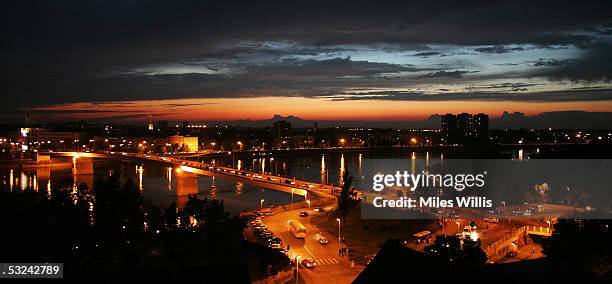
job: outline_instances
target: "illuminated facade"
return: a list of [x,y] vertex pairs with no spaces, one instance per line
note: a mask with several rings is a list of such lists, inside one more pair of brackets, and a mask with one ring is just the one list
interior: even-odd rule
[[184,136],[178,135],[168,136],[168,143],[172,145],[172,146],[179,145],[177,146],[181,149],[176,149],[182,152],[195,152],[199,150],[198,143],[198,137]]

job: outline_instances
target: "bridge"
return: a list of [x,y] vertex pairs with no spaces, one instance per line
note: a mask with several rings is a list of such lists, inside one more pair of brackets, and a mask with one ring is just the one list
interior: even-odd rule
[[511,233],[501,238],[492,244],[484,248],[484,250],[487,255],[487,257],[490,262],[494,262],[505,257],[510,251],[515,250],[519,246],[525,243],[527,235],[539,235],[549,237],[552,235],[552,227],[547,227],[526,225],[519,228],[513,229]]
[[306,181],[274,175],[243,170],[198,162],[176,157],[134,153],[120,152],[39,152],[37,160],[49,161],[51,157],[72,157],[75,164],[75,168],[78,173],[87,174],[93,174],[92,158],[98,158],[128,160],[144,160],[157,162],[174,166],[177,171],[201,175],[216,176],[221,176],[248,183],[262,187],[294,194],[306,197],[310,193],[328,197],[336,198],[339,194],[341,189],[339,187]]

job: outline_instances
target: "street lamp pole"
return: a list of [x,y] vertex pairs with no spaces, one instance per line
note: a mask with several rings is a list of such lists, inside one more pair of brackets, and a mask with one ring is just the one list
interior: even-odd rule
[[296,284],[299,284],[299,258],[302,256],[296,256]]
[[455,223],[457,224],[457,234],[459,234],[460,230],[460,222],[456,221]]
[[292,188],[291,195],[291,208],[293,211],[294,196],[294,194],[295,188]]
[[263,208],[263,205],[264,199],[261,199],[260,202],[260,210],[264,209]]
[[338,241],[340,245],[341,243],[341,222],[340,218],[337,218],[336,220],[338,223]]

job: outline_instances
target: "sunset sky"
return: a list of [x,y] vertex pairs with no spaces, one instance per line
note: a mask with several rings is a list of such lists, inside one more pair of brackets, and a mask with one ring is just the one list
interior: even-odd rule
[[233,1],[225,4],[206,1],[163,2],[159,1],[39,1],[37,5],[16,1],[4,9],[2,66],[4,103],[0,107],[0,120],[4,122],[21,121],[27,107],[39,121],[100,120],[119,122],[142,122],[151,114],[155,119],[204,121],[211,120],[270,119],[274,114],[291,115],[310,120],[348,121],[353,120],[422,120],[435,113],[484,112],[496,117],[504,111],[520,111],[532,116],[543,112],[576,110],[603,112],[612,110],[612,1],[575,1],[571,4],[546,1],[430,1],[386,3],[377,1],[355,2],[306,1],[298,3],[282,1]]

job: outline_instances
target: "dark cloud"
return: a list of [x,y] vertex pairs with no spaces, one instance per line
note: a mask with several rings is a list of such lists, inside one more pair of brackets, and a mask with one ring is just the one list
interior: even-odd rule
[[[32,114],[41,115],[54,115],[77,114],[81,114],[102,113],[112,113],[116,111],[107,110],[103,110],[81,109],[67,110],[49,109],[32,109],[30,110]],[[122,109],[121,113],[125,113],[136,112],[134,111],[123,111]]]
[[485,47],[476,48],[475,51],[483,53],[491,53],[498,54],[507,53],[515,51],[522,51],[525,49],[522,47],[511,47],[513,48],[502,46],[503,45],[499,45],[495,46]]
[[455,71],[442,71],[432,72],[425,75],[419,76],[418,79],[431,78],[453,78],[457,79],[462,78],[467,74],[473,73],[477,73],[480,71],[465,71],[457,70]]
[[[188,98],[270,96],[300,96],[311,97],[333,93],[345,88],[401,86],[406,80],[401,74],[419,72],[420,80],[471,79],[471,66],[441,66],[437,68],[352,60],[342,53],[361,47],[379,52],[382,58],[389,51],[399,51],[429,60],[454,56],[511,56],[512,52],[527,48],[566,48],[571,46],[588,51],[586,56],[572,60],[533,60],[532,66],[546,69],[512,75],[516,77],[545,77],[551,80],[590,81],[610,81],[610,48],[600,42],[611,33],[612,2],[590,0],[561,3],[557,1],[393,1],[389,2],[355,1],[338,2],[320,1],[223,1],[191,0],[172,3],[165,1],[34,1],[3,3],[0,30],[3,34],[0,56],[3,95],[11,98],[0,106],[3,118],[29,107],[82,102],[101,102]],[[153,66],[164,66],[171,63],[197,68],[208,68],[216,74],[157,74],[135,71]],[[439,45],[464,47],[467,52],[454,53],[431,49]],[[517,64],[510,58],[505,58],[499,66]]]
[[423,57],[427,57],[441,55],[441,53],[437,52],[420,52],[413,55],[414,56]]
[[314,60],[298,61],[292,60],[274,64],[270,64],[263,66],[255,65],[246,68],[249,74],[254,74],[259,80],[263,79],[284,80],[300,78],[298,79],[326,78],[331,79],[349,76],[368,76],[379,75],[387,73],[427,71],[432,69],[415,68],[411,66],[363,61],[354,61],[348,58],[338,58],[326,60]]
[[403,101],[505,101],[528,102],[561,102],[584,101],[612,101],[612,89],[603,89],[601,90],[576,91],[578,90],[541,92],[535,93],[525,94],[509,92],[480,92],[456,93],[448,93],[432,94],[421,92],[380,92],[358,93],[350,93],[328,96],[329,99],[340,101],[347,100],[380,100]]
[[537,86],[541,84],[531,83],[512,83],[509,82],[505,83],[496,84],[482,85],[478,85],[465,88],[469,90],[474,89],[505,89],[509,88],[513,89],[520,88],[524,88],[528,87]]
[[567,65],[574,63],[578,60],[574,59],[545,59],[541,58],[536,61],[527,62],[533,65],[531,66],[541,67],[539,66],[551,67],[555,67]]
[[574,82],[604,82],[609,83],[612,78],[612,44],[600,42],[591,46],[583,57],[575,60],[568,60],[560,61],[556,60],[540,61],[535,63],[553,67],[546,70],[538,71],[531,74],[533,76],[543,76],[548,78],[553,81],[568,80]]

